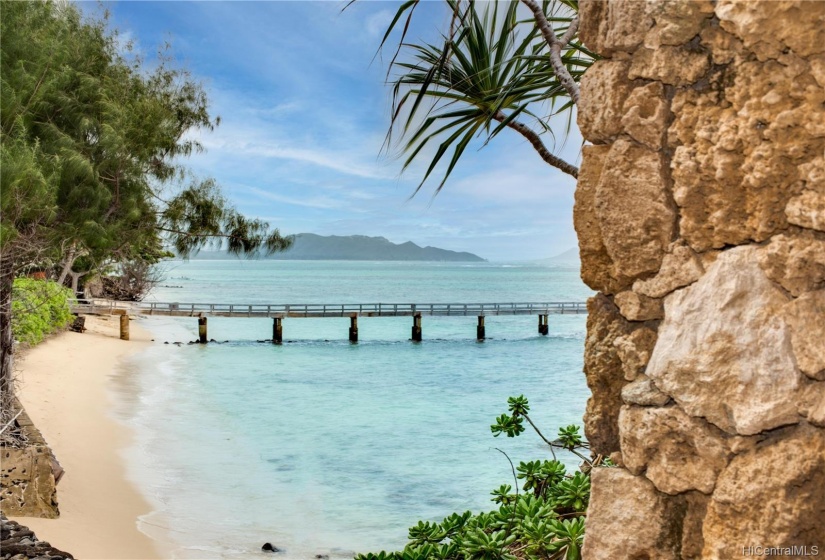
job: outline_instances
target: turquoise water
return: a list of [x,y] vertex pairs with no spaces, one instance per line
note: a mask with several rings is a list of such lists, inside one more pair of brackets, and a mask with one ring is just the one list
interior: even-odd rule
[[[284,345],[256,342],[271,337],[271,319],[209,318],[209,337],[222,342],[205,346],[165,344],[197,338],[195,318],[146,318],[140,324],[152,332],[157,342],[124,370],[120,417],[137,429],[135,445],[127,453],[130,474],[156,510],[144,519],[140,529],[171,544],[176,558],[244,558],[268,541],[287,551],[281,558],[348,557],[351,553],[403,547],[408,528],[420,519],[439,520],[453,511],[490,509],[489,492],[503,483],[513,484],[510,464],[499,448],[515,462],[548,456],[535,435],[494,439],[489,429],[494,417],[506,411],[506,397],[523,393],[530,398],[534,420],[552,436],[559,425],[580,424],[588,393],[581,370],[586,316],[550,316],[550,336],[538,336],[536,316],[486,317],[487,341],[475,342],[476,317],[423,317],[423,344],[410,343],[411,318],[360,318],[358,345],[347,343],[348,319],[284,319]],[[193,261],[172,264],[163,283],[150,297],[158,301],[240,303],[395,303],[584,301],[590,294],[574,268],[498,264],[268,261]]]

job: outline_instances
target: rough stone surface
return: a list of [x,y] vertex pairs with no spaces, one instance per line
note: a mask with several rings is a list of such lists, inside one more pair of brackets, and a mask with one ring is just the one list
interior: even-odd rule
[[652,49],[665,45],[675,46],[690,42],[694,37],[698,35],[713,14],[713,3],[709,0],[693,0],[689,1],[677,0],[657,0],[647,3],[647,13],[654,21],[653,27],[647,32],[644,42],[645,46]]
[[29,443],[27,447],[19,448],[0,446],[0,507],[5,514],[16,516],[51,518],[57,518],[59,514],[55,477],[53,473],[53,455],[40,433],[23,410],[16,422]]
[[617,424],[619,409],[621,405],[621,390],[626,382],[623,375],[622,365],[614,341],[621,336],[627,336],[635,329],[621,316],[613,303],[603,295],[597,295],[588,301],[587,337],[585,341],[585,352],[584,369],[587,383],[592,395],[588,400],[584,422],[585,434],[594,453],[607,455],[619,449],[618,428]]
[[704,270],[701,261],[696,253],[689,247],[681,243],[674,243],[669,248],[663,259],[659,272],[651,278],[634,282],[633,291],[652,298],[661,298],[677,289],[688,285],[696,281],[702,274]]
[[[761,60],[778,57],[788,48],[798,55],[807,56],[825,51],[825,43],[822,39],[825,27],[825,8],[821,2],[804,0],[755,2],[742,2],[734,0],[719,0],[716,4],[715,12],[720,21],[721,27],[741,38],[747,48]],[[788,26],[787,22],[795,22]]]
[[636,379],[623,387],[621,394],[624,403],[642,406],[662,406],[671,400],[669,396],[659,390],[652,381],[646,375],[641,375]]
[[619,559],[671,560],[678,558],[682,537],[681,531],[685,510],[683,498],[675,498],[659,493],[650,481],[643,477],[633,475],[621,468],[597,468],[592,471],[590,504],[588,509],[587,526],[583,549],[583,559]]
[[727,464],[730,454],[726,441],[727,437],[723,432],[703,420],[689,416],[676,406],[664,407],[623,406],[619,419],[622,458],[626,467],[633,474],[644,474],[660,491],[670,494],[677,494],[691,489],[707,494],[712,492],[718,475]]
[[661,154],[650,151],[630,141],[620,139],[613,144],[605,159],[596,192],[595,205],[605,248],[612,261],[611,276],[619,281],[635,279],[658,270],[673,234],[675,225],[675,216],[672,203],[667,193],[663,174]]
[[576,188],[573,218],[578,239],[581,264],[581,277],[584,283],[596,290],[600,290],[606,293],[613,293],[622,288],[610,275],[611,261],[603,242],[595,205],[596,193],[605,158],[609,150],[608,146],[584,146],[583,151],[583,163]]
[[623,105],[630,92],[632,85],[628,78],[629,63],[620,61],[599,60],[583,76],[577,121],[581,132],[584,138],[595,143],[602,143],[610,141],[622,131],[622,125]]
[[798,296],[807,291],[813,291],[825,288],[825,235],[810,231],[803,231],[797,234],[783,234],[773,237],[768,245],[759,252],[759,262],[767,275],[794,296]]
[[807,228],[815,229],[821,231],[825,231],[825,190],[819,192],[811,190],[806,190],[796,197],[790,199],[785,209],[786,216],[789,223]]
[[784,60],[750,61],[725,67],[715,73],[706,90],[688,89],[677,91],[671,105],[674,117],[668,132],[668,141],[674,153],[672,162],[673,196],[680,209],[680,232],[687,242],[698,251],[768,239],[788,226],[785,209],[790,200],[802,192],[804,185],[801,166],[823,153],[825,146],[825,112],[819,110],[825,100],[825,90],[813,79],[808,62],[786,54]]
[[633,291],[624,291],[615,296],[614,301],[619,308],[622,315],[627,319],[633,321],[645,321],[663,318],[663,303],[661,299],[654,299],[637,293]]
[[632,381],[644,373],[646,367],[655,344],[657,336],[656,331],[648,327],[643,327],[635,329],[628,335],[624,335],[616,337],[613,343],[616,348],[617,355],[621,363],[622,370],[624,377],[627,381]]
[[740,247],[723,252],[699,281],[668,296],[665,301],[665,318],[658,332],[658,339],[645,372],[660,389],[671,396],[690,415],[703,417],[729,433],[749,435],[799,421],[794,403],[801,380],[792,352],[790,330],[779,315],[789,298],[770,282],[755,261],[756,247]]
[[[581,32],[584,43],[604,57],[582,87],[581,119],[586,138],[598,145],[586,147],[576,198],[575,222],[582,249],[582,279],[603,294],[592,301],[585,360],[593,393],[584,421],[600,449],[639,475],[616,469],[595,469],[584,556],[588,559],[619,558],[727,559],[742,556],[744,546],[816,545],[825,551],[825,446],[825,173],[825,1],[785,0],[581,0]],[[616,421],[621,423],[621,453],[615,447]],[[650,307],[664,298],[664,318]],[[620,421],[614,411],[625,403]]]
[[72,555],[52,547],[48,542],[40,541],[32,531],[16,522],[6,518],[5,514],[0,513],[0,552],[3,558],[18,560],[73,560]]
[[580,7],[580,18],[583,23],[580,29],[580,35],[583,42],[591,48],[604,55],[609,55],[620,52],[631,52],[644,41],[646,32],[652,26],[653,20],[647,13],[646,0],[614,0],[608,3],[601,0],[583,0]]
[[[662,146],[669,116],[668,103],[664,96],[664,88],[660,82],[654,82],[644,86],[638,87],[631,91],[624,103],[620,117],[620,128],[634,139],[652,150],[658,150]],[[583,119],[588,120],[587,116],[582,117],[580,112],[579,123]],[[589,89],[585,89],[586,92],[590,95]]]
[[818,546],[820,551],[825,550],[825,476],[825,431],[804,424],[797,427],[780,430],[752,449],[734,457],[718,478],[704,524],[704,558],[732,558],[741,556],[742,543],[763,543],[767,546]]
[[825,427],[825,382],[809,382],[805,384],[799,406],[800,415],[813,425],[821,428]]
[[681,87],[686,86],[698,80],[709,70],[710,63],[708,54],[681,47],[663,46],[655,49],[641,48],[634,57],[628,75],[630,79],[640,78],[659,81],[665,84]]
[[790,329],[793,350],[799,369],[813,379],[825,381],[825,290],[805,293],[798,298],[786,304],[783,310],[782,317]]

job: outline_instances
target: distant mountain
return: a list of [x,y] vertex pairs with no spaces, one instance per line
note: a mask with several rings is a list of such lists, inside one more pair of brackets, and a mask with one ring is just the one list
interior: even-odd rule
[[371,237],[359,235],[347,236],[324,236],[308,233],[297,234],[294,244],[287,252],[274,254],[271,258],[287,260],[383,260],[406,261],[446,261],[485,262],[483,258],[469,252],[457,252],[429,246],[423,248],[410,241],[400,244],[395,244],[383,237]]
[[542,264],[555,265],[571,265],[578,266],[580,262],[579,253],[577,246],[552,257],[541,259],[537,262]]
[[[423,248],[410,241],[400,244],[395,244],[383,237],[371,237],[359,235],[347,236],[322,236],[310,233],[296,234],[293,246],[286,252],[275,254],[265,258],[280,260],[370,260],[393,261],[440,261],[463,262],[485,262],[486,260],[472,253],[452,251],[429,246]],[[218,251],[203,251],[195,258],[204,259],[218,259],[237,258]]]

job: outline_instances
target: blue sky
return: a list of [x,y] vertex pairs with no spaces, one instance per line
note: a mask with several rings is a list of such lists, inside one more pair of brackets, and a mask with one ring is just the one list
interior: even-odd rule
[[[577,245],[572,223],[574,180],[546,165],[521,137],[507,129],[481,150],[482,141],[467,151],[442,192],[433,199],[434,185],[428,183],[414,199],[409,198],[423,175],[423,161],[402,173],[397,151],[380,153],[390,117],[390,88],[384,83],[389,52],[373,60],[382,35],[399,2],[361,0],[343,12],[344,1],[243,2],[104,2],[112,23],[148,59],[153,58],[159,45],[170,42],[175,59],[203,83],[211,100],[212,114],[221,116],[221,125],[212,132],[197,134],[207,150],[190,158],[189,165],[199,177],[215,177],[235,205],[245,214],[265,219],[285,233],[311,232],[321,234],[383,236],[397,243],[407,241],[474,253],[495,261],[538,259],[552,256]],[[424,2],[409,36],[414,39],[432,37],[449,22],[442,2]],[[581,139],[576,131],[557,152],[570,161],[577,161]],[[83,3],[84,11],[98,13],[99,4]]]

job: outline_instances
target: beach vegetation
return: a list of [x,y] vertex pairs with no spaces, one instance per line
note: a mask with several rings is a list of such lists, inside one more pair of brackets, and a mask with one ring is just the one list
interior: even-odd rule
[[13,287],[12,331],[15,339],[18,343],[30,346],[35,345],[51,334],[64,329],[68,326],[72,319],[69,303],[73,297],[71,291],[53,281],[28,278],[16,278]]
[[4,2],[0,30],[2,37],[0,63],[0,152],[2,171],[0,180],[0,394],[9,399],[12,352],[13,282],[16,277],[38,270],[61,285],[69,281],[76,287],[83,277],[98,274],[114,266],[139,260],[150,264],[168,249],[185,258],[206,246],[219,247],[236,254],[270,253],[288,248],[292,240],[262,220],[246,218],[228,202],[215,179],[195,177],[184,164],[187,156],[204,150],[198,138],[218,125],[220,119],[211,115],[205,89],[186,69],[177,64],[166,46],[155,59],[148,61],[127,40],[111,28],[106,17],[85,17],[73,2]]
[[578,177],[578,167],[554,154],[545,142],[546,137],[555,138],[554,123],[564,122],[564,136],[570,130],[579,94],[578,81],[598,56],[577,41],[578,25],[578,2],[574,0],[510,0],[506,2],[479,3],[459,0],[445,0],[451,16],[449,30],[435,43],[405,42],[411,19],[420,0],[407,0],[398,10],[385,33],[381,45],[385,46],[392,32],[404,22],[399,43],[389,67],[392,85],[392,116],[385,146],[393,146],[393,137],[398,135],[405,169],[418,159],[430,160],[415,194],[437,169],[441,169],[441,179],[435,189],[436,194],[441,190],[464,152],[475,138],[484,138],[484,146],[504,130],[508,129],[521,135],[547,164],[573,177]]
[[[580,560],[585,531],[586,511],[590,496],[590,470],[612,465],[600,457],[592,459],[584,455],[590,448],[581,435],[579,427],[572,425],[560,429],[556,440],[547,440],[529,417],[529,401],[523,396],[508,399],[508,412],[499,416],[490,428],[494,436],[514,437],[524,433],[524,420],[548,446],[552,458],[521,463],[512,469],[515,487],[505,483],[491,492],[492,500],[499,508],[476,514],[470,512],[452,513],[441,521],[420,521],[408,530],[408,544],[401,551],[358,554],[354,560],[512,560],[527,558],[539,560]],[[556,458],[556,452],[570,451],[582,460],[580,470],[569,474],[565,465]]]

